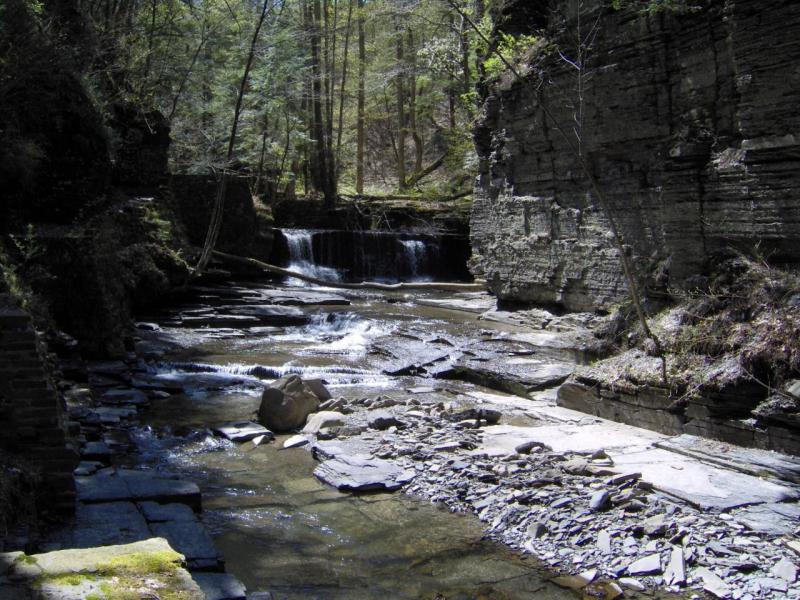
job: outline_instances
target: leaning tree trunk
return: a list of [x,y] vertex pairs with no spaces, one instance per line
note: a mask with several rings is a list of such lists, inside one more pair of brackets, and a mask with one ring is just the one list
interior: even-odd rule
[[210,224],[200,258],[195,268],[195,273],[202,273],[206,268],[213,252],[221,229],[228,177],[228,168],[233,158],[240,115],[247,85],[254,60],[256,47],[260,31],[268,13],[270,12],[273,0],[264,0],[257,24],[252,37],[245,67],[239,86],[225,160],[221,177],[217,187],[217,191]]

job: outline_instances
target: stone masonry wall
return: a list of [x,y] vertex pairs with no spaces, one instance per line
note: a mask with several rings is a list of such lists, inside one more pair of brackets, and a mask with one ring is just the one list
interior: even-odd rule
[[[669,275],[669,283],[680,285],[700,270],[711,252],[727,246],[746,251],[755,247],[779,263],[800,263],[800,110],[800,3],[789,0],[745,1],[702,1],[700,10],[685,15],[651,14],[597,7],[581,16],[583,34],[598,18],[598,28],[584,71],[584,102],[577,101],[577,71],[554,52],[540,59],[545,81],[529,74],[524,85],[507,75],[482,83],[483,114],[474,134],[481,161],[471,225],[475,273],[486,278],[501,301],[560,305],[569,310],[605,309],[626,293],[618,257],[605,217],[596,205],[565,141],[542,112],[543,100],[569,134],[577,108],[583,106],[582,150],[603,189],[629,245],[641,275],[659,267]],[[578,30],[574,2],[551,3],[565,14],[520,0],[506,0],[495,5],[499,29],[518,34],[519,23],[551,30],[566,57],[576,56],[570,44]]]
[[63,425],[61,401],[50,380],[49,371],[43,358],[44,349],[27,313],[0,296],[0,423],[0,448],[19,455],[40,470],[47,495],[47,510],[57,512],[71,512],[74,508],[75,493],[73,471],[78,461],[77,453],[68,446]]

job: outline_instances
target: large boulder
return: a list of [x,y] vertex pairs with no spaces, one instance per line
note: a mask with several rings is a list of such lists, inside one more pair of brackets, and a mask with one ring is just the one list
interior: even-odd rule
[[329,393],[321,383],[315,382],[313,386],[296,375],[291,375],[278,380],[271,386],[264,390],[258,414],[258,421],[270,430],[280,432],[293,430],[303,427],[309,414],[318,410],[321,401],[330,397]]

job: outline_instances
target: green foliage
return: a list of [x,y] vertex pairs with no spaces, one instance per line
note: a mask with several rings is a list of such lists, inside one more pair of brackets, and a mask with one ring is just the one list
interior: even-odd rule
[[24,261],[32,260],[40,254],[42,249],[36,237],[33,224],[29,223],[26,228],[24,235],[20,235],[10,234],[9,237]]
[[506,62],[512,65],[519,64],[535,50],[539,44],[539,37],[532,35],[524,35],[516,36],[499,31],[499,39],[496,51],[490,54],[483,62],[483,67],[488,77],[496,77],[507,70]]
[[0,243],[0,292],[4,290],[12,296],[24,308],[29,308],[32,300],[32,295],[30,291],[24,283],[19,275],[20,265],[12,259]]

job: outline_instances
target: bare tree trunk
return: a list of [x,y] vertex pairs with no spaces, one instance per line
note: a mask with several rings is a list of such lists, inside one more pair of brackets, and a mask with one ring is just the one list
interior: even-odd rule
[[201,39],[191,58],[190,64],[182,76],[178,89],[173,98],[170,112],[167,119],[171,122],[177,109],[178,104],[184,90],[186,84],[193,71],[198,58],[207,41],[207,21],[204,15],[203,27],[201,31]]
[[[454,69],[449,71],[449,81],[447,90],[448,96],[448,106],[449,128],[452,133],[456,128],[456,95],[457,83]],[[455,32],[455,15],[450,13],[449,18],[450,30]],[[479,2],[482,0],[475,0]]]
[[423,168],[424,148],[424,144],[417,125],[417,101],[418,89],[417,85],[416,58],[416,48],[414,44],[413,32],[409,29],[407,33],[408,40],[409,66],[409,79],[410,83],[409,96],[410,103],[408,120],[409,124],[409,131],[413,141],[415,149],[415,160],[414,173],[416,174],[421,172]]
[[396,56],[398,72],[395,83],[396,89],[397,116],[398,122],[397,147],[397,161],[398,187],[401,191],[406,189],[405,141],[407,132],[406,125],[405,105],[406,101],[405,84],[405,63],[403,31],[398,21],[396,37]]
[[157,11],[157,0],[151,0],[151,19],[148,34],[148,46],[141,86],[140,91],[140,95],[144,96],[145,89],[150,73],[154,48]]
[[353,7],[355,0],[349,0],[345,39],[340,95],[336,151],[335,157],[337,169],[337,179],[341,170],[340,164],[343,128],[343,115],[348,69],[348,58],[351,33],[351,27]]
[[322,77],[324,90],[324,101],[323,106],[326,148],[326,159],[329,169],[333,167],[331,160],[332,152],[333,126],[333,97],[334,91],[333,70],[333,63],[335,59],[335,25],[331,29],[330,18],[330,0],[323,0],[322,8],[324,28],[322,33],[323,47]]
[[356,191],[361,195],[364,191],[364,170],[365,148],[365,79],[366,57],[365,27],[364,10],[364,0],[358,0],[358,41],[359,55],[358,78],[357,121],[357,146],[356,169]]
[[461,19],[459,33],[459,42],[461,53],[462,81],[462,92],[468,116],[471,122],[474,117],[474,109],[473,102],[469,100],[472,89],[472,77],[470,65],[470,46],[469,39],[467,35],[468,27],[466,20],[462,17]]
[[264,114],[262,136],[259,160],[255,182],[254,187],[254,195],[259,195],[260,191],[261,181],[263,177],[266,152],[266,144],[268,136],[269,116],[267,110],[265,109]]
[[244,71],[241,79],[236,101],[223,171],[219,182],[210,224],[200,258],[195,268],[195,273],[203,273],[210,259],[217,241],[221,227],[223,214],[228,175],[227,170],[233,158],[240,115],[243,101],[255,55],[259,34],[267,16],[271,9],[273,0],[264,0],[256,26],[251,41]]
[[322,192],[326,208],[333,208],[335,204],[335,192],[331,185],[332,181],[327,158],[328,158],[327,145],[323,115],[323,80],[322,66],[320,60],[320,40],[321,34],[320,25],[322,21],[321,6],[320,0],[313,0],[313,21],[311,38],[312,58],[312,104],[314,119],[315,157],[315,164],[312,173],[315,187]]

